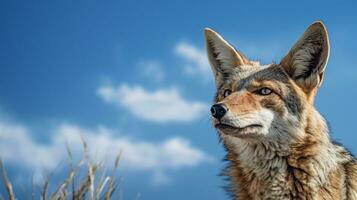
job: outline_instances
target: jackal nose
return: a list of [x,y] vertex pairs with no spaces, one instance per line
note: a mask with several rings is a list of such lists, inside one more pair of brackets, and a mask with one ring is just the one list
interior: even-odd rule
[[210,110],[213,117],[219,120],[220,119],[223,117],[228,110],[228,108],[223,104],[214,104],[211,108]]

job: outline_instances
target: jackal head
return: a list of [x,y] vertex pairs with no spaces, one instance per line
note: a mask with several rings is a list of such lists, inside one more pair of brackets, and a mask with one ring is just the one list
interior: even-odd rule
[[226,41],[216,32],[207,28],[205,31],[205,38],[208,57],[214,74],[217,91],[214,104],[211,109],[213,124],[223,139],[228,138],[237,138],[252,141],[263,140],[270,140],[296,138],[303,135],[307,125],[310,121],[309,116],[316,116],[317,112],[312,105],[318,88],[321,86],[325,68],[329,55],[329,44],[328,35],[325,26],[320,22],[316,22],[309,26],[302,36],[281,61],[279,64],[260,65],[258,62],[252,61],[247,58]]

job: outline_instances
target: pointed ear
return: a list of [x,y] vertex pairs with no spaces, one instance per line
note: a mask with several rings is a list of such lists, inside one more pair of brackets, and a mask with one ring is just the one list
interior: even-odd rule
[[233,69],[244,68],[244,65],[248,64],[249,60],[242,55],[242,54],[235,50],[233,46],[232,46],[226,41],[217,33],[211,29],[207,28],[205,30],[205,35],[206,47],[208,58],[210,62],[212,70],[214,74],[217,86],[221,84],[223,80],[223,78],[229,76]]
[[328,60],[329,54],[329,43],[328,34],[326,29],[322,22],[318,21],[309,26],[297,43],[292,47],[288,53],[282,60],[280,64],[293,80],[307,93],[308,93],[319,87],[322,83],[325,68]]

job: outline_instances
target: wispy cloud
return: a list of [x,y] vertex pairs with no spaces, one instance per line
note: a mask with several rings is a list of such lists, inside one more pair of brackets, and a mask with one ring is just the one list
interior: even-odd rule
[[210,67],[207,56],[206,55],[206,51],[186,42],[180,42],[175,46],[174,50],[176,54],[185,60],[186,64],[185,68],[185,72],[190,75],[199,75],[205,79],[203,80],[209,80],[212,76],[211,68]]
[[123,84],[115,87],[109,85],[100,87],[97,91],[97,93],[105,102],[125,108],[135,116],[144,120],[163,123],[168,122],[188,122],[197,119],[205,114],[208,106],[204,103],[196,101],[188,101],[183,98],[177,89],[173,88],[169,89],[161,89],[153,91],[149,91],[140,86],[130,86]]
[[33,169],[38,169],[40,173],[45,169],[52,169],[58,164],[54,159],[58,157],[62,157],[62,151],[63,147],[54,151],[53,147],[34,143],[29,135],[29,130],[25,127],[21,125],[0,122],[0,154],[1,158],[5,160],[17,164]]
[[6,162],[27,168],[35,173],[35,178],[40,179],[44,171],[53,170],[62,161],[66,160],[67,156],[65,146],[66,142],[71,149],[74,156],[78,157],[83,152],[81,136],[85,139],[89,148],[89,154],[98,161],[102,161],[113,162],[121,149],[122,153],[121,167],[128,171],[147,171],[152,173],[155,183],[160,182],[165,182],[170,178],[166,175],[167,170],[196,166],[204,162],[213,160],[209,155],[191,145],[189,141],[183,138],[175,137],[159,142],[151,142],[133,139],[123,136],[117,136],[118,133],[105,127],[100,127],[94,130],[89,130],[73,124],[61,124],[56,127],[48,144],[41,144],[35,141],[31,137],[31,130],[21,125],[4,123],[0,123],[0,150],[2,159]]
[[160,82],[164,80],[165,74],[162,68],[162,66],[160,62],[159,61],[147,60],[145,61],[143,61],[139,62],[139,66],[141,71],[142,76],[151,80],[155,80],[153,81]]

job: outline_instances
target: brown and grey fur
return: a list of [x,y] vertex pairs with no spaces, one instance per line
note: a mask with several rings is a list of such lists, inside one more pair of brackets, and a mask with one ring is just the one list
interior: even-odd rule
[[[227,113],[219,120],[213,117],[213,124],[216,128],[227,152],[228,167],[223,171],[230,181],[229,191],[233,199],[299,199],[348,200],[357,199],[357,163],[354,157],[344,148],[332,142],[329,136],[329,131],[325,120],[314,107],[314,98],[318,89],[321,85],[329,54],[329,43],[328,36],[325,26],[320,22],[314,22],[305,32],[279,64],[261,65],[257,62],[251,61],[235,49],[217,33],[210,29],[205,30],[207,52],[215,77],[217,92],[215,103],[224,104],[228,109]],[[261,88],[269,88],[273,93],[264,95],[259,92]],[[230,125],[225,127],[220,127],[219,124]],[[227,91],[228,96],[224,96]]]

